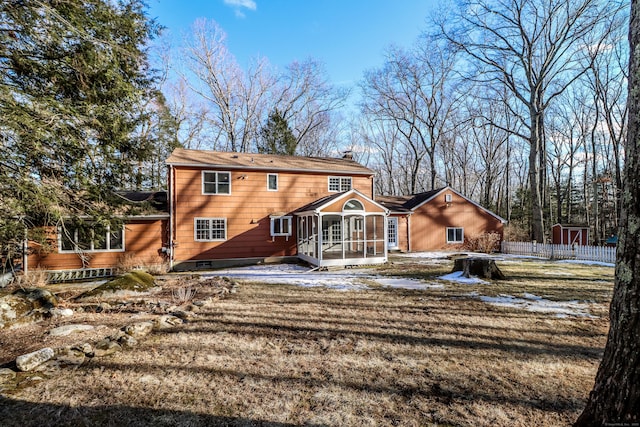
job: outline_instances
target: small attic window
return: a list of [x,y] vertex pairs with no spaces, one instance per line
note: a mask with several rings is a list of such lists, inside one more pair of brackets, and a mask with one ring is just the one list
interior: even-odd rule
[[452,201],[452,194],[448,193],[446,194],[445,195],[445,202],[447,203],[451,203]]
[[343,207],[343,211],[364,211],[364,207],[362,203],[359,201],[354,199],[350,199],[352,200],[347,201]]

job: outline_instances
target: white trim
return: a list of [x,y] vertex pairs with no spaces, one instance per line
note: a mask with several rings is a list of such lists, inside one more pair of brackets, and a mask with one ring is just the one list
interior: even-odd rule
[[[78,229],[76,228],[72,229],[73,232],[72,241],[74,248],[70,250],[64,249],[62,247],[62,235],[60,227],[58,228],[57,239],[57,245],[58,253],[93,253],[116,252],[126,252],[125,226],[123,223],[121,232],[122,240],[122,248],[116,249],[111,249],[111,240],[110,236],[111,232],[111,227],[107,226],[105,233],[105,242],[107,247],[104,249],[94,249],[94,239],[92,238],[90,242],[90,249],[82,249],[78,247]],[[93,228],[91,228],[91,233],[94,234]]]
[[[460,244],[464,243],[464,227],[446,227],[446,243],[449,244]],[[449,240],[449,230],[458,230],[458,229],[462,231],[461,240]]]
[[[292,235],[293,223],[291,215],[275,215],[270,217],[270,235],[273,237],[284,236],[288,237]],[[289,225],[288,228],[288,232],[282,233],[284,232],[276,233],[274,231],[275,227],[274,226],[275,222],[278,221],[280,222],[280,228],[282,231],[282,220],[287,220]]]
[[305,215],[311,213],[319,213],[328,206],[341,200],[347,197],[351,197],[355,194],[360,196],[368,202],[381,209],[383,214],[388,215],[389,213],[389,209],[372,199],[371,199],[356,189],[351,190],[341,194],[335,194],[331,196],[326,196],[329,200],[312,210],[301,211],[293,213],[298,216]]
[[[391,249],[395,249],[399,247],[399,241],[398,243],[399,238],[398,227],[399,223],[398,218],[397,216],[388,216],[387,219],[387,244],[390,250]],[[390,242],[389,238],[389,234],[390,230],[389,225],[390,221],[393,221],[395,224],[394,229],[395,227],[395,238],[394,242]],[[391,243],[395,243],[393,245],[389,244]]]
[[[193,222],[194,226],[194,241],[201,242],[212,242],[227,241],[227,218],[223,218],[219,217],[218,218],[210,217],[195,217]],[[199,239],[197,236],[197,221],[209,221],[208,228],[209,236],[211,236],[211,232],[212,230],[211,225],[211,221],[223,221],[224,225],[224,238],[220,239],[220,238],[213,239],[209,238],[210,239]]]
[[[231,186],[232,179],[232,175],[230,171],[205,170],[201,170],[201,189],[202,195],[215,195],[228,196],[232,194],[232,184]],[[218,192],[219,183],[216,176],[216,193],[210,193],[205,191],[205,174],[208,173],[223,174],[228,174],[229,178],[228,184],[229,186],[229,193],[222,193]]]
[[[267,176],[267,191],[277,192],[279,189],[279,178],[278,173],[268,173]],[[271,176],[275,176],[275,189],[271,189],[270,186],[270,181],[269,179]]]
[[[357,213],[365,212],[364,204],[362,202],[355,198],[351,198],[344,203],[342,208],[342,212]],[[346,207],[349,202],[354,201],[359,204],[362,208],[363,209],[351,209],[347,210]]]
[[[327,182],[328,186],[327,188],[329,193],[337,193],[345,191],[349,191],[353,189],[353,180],[351,176],[340,176],[335,175],[331,176],[327,176],[328,180]],[[332,189],[331,188],[331,180],[333,179],[337,179],[338,181],[338,190]],[[344,191],[343,186],[343,179],[346,183],[346,180],[349,180],[349,189]]]

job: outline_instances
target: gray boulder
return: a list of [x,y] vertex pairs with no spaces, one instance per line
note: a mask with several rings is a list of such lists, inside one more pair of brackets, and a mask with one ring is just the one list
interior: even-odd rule
[[55,354],[54,349],[48,347],[23,355],[16,357],[16,365],[19,370],[24,372],[33,370],[34,369],[51,359],[54,358]]

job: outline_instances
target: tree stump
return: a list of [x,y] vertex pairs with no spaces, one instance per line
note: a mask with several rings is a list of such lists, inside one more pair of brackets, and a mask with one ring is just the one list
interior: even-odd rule
[[493,259],[487,258],[481,258],[468,257],[464,258],[459,258],[454,260],[454,266],[452,272],[462,271],[464,277],[469,278],[471,275],[488,279],[504,279],[506,278],[498,267]]

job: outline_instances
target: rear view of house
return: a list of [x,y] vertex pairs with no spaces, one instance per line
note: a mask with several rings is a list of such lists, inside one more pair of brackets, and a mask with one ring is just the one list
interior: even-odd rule
[[168,159],[171,251],[173,266],[177,270],[207,268],[226,265],[281,261],[300,257],[315,265],[344,265],[386,262],[386,209],[373,201],[373,171],[348,158],[320,158],[176,149]]
[[128,260],[130,264],[145,265],[167,263],[174,270],[210,269],[223,266],[301,260],[320,267],[385,263],[389,250],[422,251],[460,248],[467,238],[490,232],[502,235],[503,219],[468,199],[449,187],[409,196],[381,196],[374,199],[374,171],[348,158],[307,157],[176,149],[167,160],[168,172],[168,192],[122,192],[118,194],[129,207],[121,217],[122,227],[102,228],[88,220],[89,228],[77,229],[70,225],[53,232],[55,250],[48,253],[35,251],[28,264],[50,270],[110,268]]

